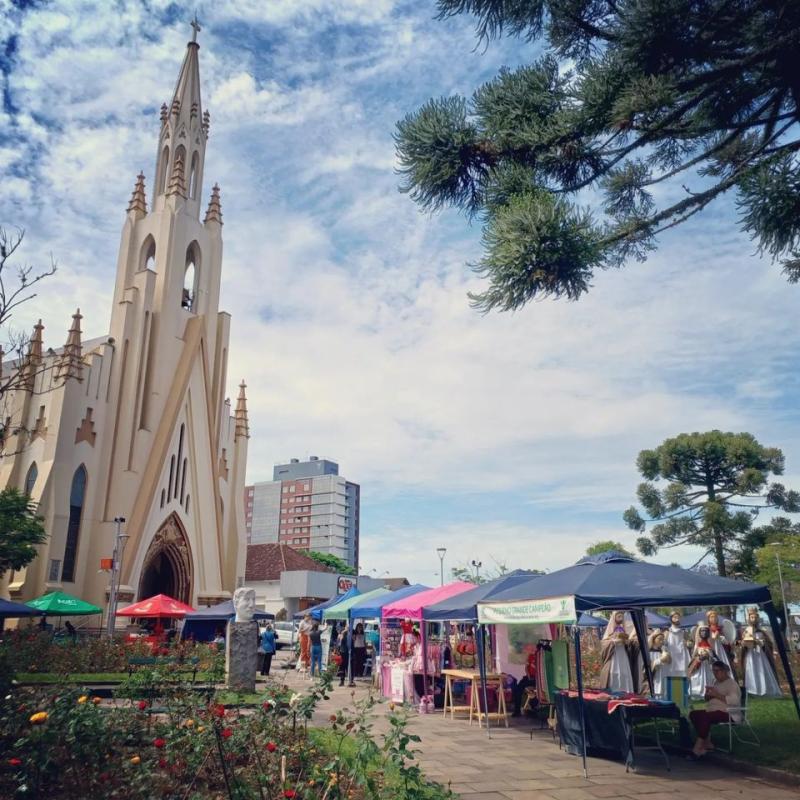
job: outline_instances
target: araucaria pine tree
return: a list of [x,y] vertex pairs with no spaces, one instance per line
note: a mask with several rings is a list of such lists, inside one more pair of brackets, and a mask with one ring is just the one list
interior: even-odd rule
[[[425,210],[453,206],[483,222],[483,254],[474,269],[489,280],[485,290],[471,298],[481,311],[517,309],[538,296],[578,298],[588,290],[594,270],[620,265],[629,257],[644,259],[661,231],[684,222],[725,192],[736,192],[740,226],[752,236],[759,250],[781,261],[789,281],[800,282],[800,67],[800,2],[793,0],[444,0],[437,0],[440,19],[465,12],[476,15],[478,35],[482,41],[506,33],[530,41],[544,39],[544,56],[530,65],[503,71],[471,95],[433,99],[397,124],[396,143],[404,190]],[[601,198],[594,213],[580,206],[590,198]]]
[[[754,519],[760,510],[770,508],[791,512],[800,511],[800,494],[778,483],[769,483],[770,477],[783,474],[784,456],[780,449],[764,447],[749,433],[714,432],[684,434],[665,440],[657,449],[640,451],[636,466],[646,480],[637,489],[638,499],[650,519],[645,520],[633,505],[624,514],[624,520],[630,528],[643,534],[637,541],[637,547],[644,556],[652,556],[661,548],[695,544],[714,557],[719,575],[726,576],[729,562],[736,563],[750,544],[748,538]],[[666,486],[660,490],[654,482],[664,479]],[[656,523],[647,530],[647,521]]]

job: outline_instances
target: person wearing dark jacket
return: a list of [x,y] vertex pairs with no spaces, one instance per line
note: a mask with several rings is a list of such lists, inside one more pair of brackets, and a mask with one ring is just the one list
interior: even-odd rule
[[276,651],[276,637],[272,626],[268,623],[265,630],[261,636],[260,641],[260,647],[263,657],[261,672],[261,676],[269,676],[272,659]]
[[[340,686],[344,686],[345,679],[348,677],[348,673],[351,645],[351,635],[348,627],[345,623],[337,642],[338,651],[341,658],[338,671],[338,675],[340,679]],[[349,684],[351,687],[355,685],[351,679]]]

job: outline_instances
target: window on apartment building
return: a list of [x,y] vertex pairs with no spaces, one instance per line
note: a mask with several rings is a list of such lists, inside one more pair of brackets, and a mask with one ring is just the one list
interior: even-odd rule
[[289,492],[291,493],[295,493],[296,487],[293,485],[289,487]]
[[282,494],[284,494],[288,493],[289,487],[282,487]]
[[310,491],[310,484],[308,483],[304,483],[303,488],[305,492]]

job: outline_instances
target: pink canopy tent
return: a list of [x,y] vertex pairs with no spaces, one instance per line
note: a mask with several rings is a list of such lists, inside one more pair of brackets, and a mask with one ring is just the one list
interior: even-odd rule
[[395,603],[382,606],[382,619],[410,619],[416,621],[421,621],[423,608],[475,588],[475,584],[462,581],[455,581],[436,588],[430,589],[402,598]]

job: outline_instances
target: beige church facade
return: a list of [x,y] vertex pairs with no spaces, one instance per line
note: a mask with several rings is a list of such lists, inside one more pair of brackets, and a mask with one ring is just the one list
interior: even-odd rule
[[101,569],[101,559],[112,557],[116,518],[124,517],[123,532],[127,534],[120,583],[120,600],[141,599],[162,592],[194,605],[209,605],[230,597],[243,578],[246,552],[243,492],[249,435],[244,382],[233,414],[226,392],[231,317],[218,308],[222,270],[222,218],[219,190],[215,184],[201,220],[204,160],[210,120],[201,103],[198,43],[189,42],[171,104],[162,106],[154,184],[147,199],[143,174],[138,177],[123,225],[109,335],[82,343],[80,312],[74,315],[65,346],[46,350],[41,322],[35,327],[27,357],[19,364],[5,364],[3,370],[20,369],[25,374],[22,387],[4,397],[5,438],[0,466],[0,485],[22,488],[39,504],[49,538],[29,567],[0,578],[0,595],[22,602],[49,591],[65,591],[107,609],[110,575]]

